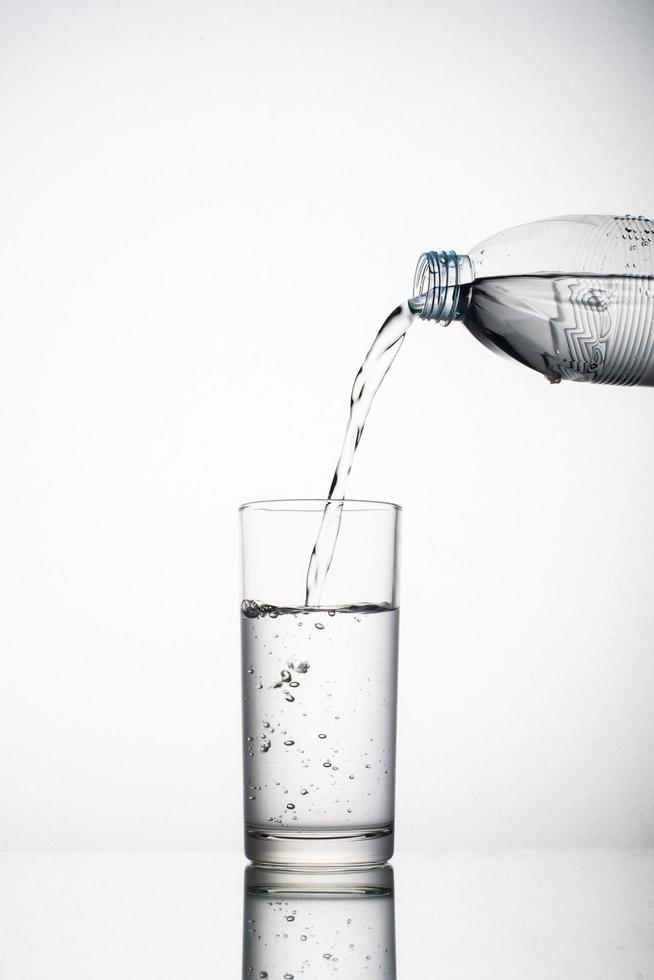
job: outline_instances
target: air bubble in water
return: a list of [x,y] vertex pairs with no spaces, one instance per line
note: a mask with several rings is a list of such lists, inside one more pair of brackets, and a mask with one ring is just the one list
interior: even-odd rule
[[287,682],[291,680],[291,675],[289,671],[287,670],[282,670],[281,673],[281,677],[283,682]]
[[325,628],[323,623],[317,622],[314,624],[316,629],[323,630]]
[[330,761],[327,761],[323,763],[323,767],[326,768],[331,768],[331,764],[332,765]]
[[271,742],[269,739],[265,739],[267,740],[261,744],[259,748],[260,753],[261,752],[268,752],[271,747]]
[[303,934],[303,935],[300,936],[300,940],[303,941],[307,941],[307,936]]
[[308,790],[306,789],[301,789],[301,795],[306,796],[304,795],[308,795]]
[[296,688],[300,686],[300,683],[296,681],[293,681],[289,682],[289,687],[292,688]]
[[296,809],[295,808],[295,804],[292,803],[288,803],[287,805],[287,809],[292,810]]
[[319,733],[318,737],[321,739],[326,739],[327,735],[323,733]]
[[257,603],[252,600],[244,600],[241,604],[241,609],[244,615],[249,618],[257,618],[260,613],[260,609]]
[[334,617],[335,615],[335,609],[334,611],[333,609],[328,611],[328,615],[331,617]]
[[293,740],[287,740],[283,742],[285,746],[291,746],[295,744]]
[[294,696],[288,692],[286,692],[284,696],[287,702],[294,702],[295,700]]
[[286,921],[291,922],[295,921],[295,916],[293,915],[289,915],[287,916],[286,917]]

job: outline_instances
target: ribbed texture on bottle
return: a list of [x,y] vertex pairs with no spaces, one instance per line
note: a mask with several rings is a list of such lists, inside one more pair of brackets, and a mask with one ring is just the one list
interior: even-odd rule
[[422,254],[418,262],[414,278],[413,297],[409,302],[411,310],[425,320],[434,320],[446,326],[456,315],[461,292],[461,285],[471,281],[471,259],[467,256],[459,256],[455,251],[430,251]]
[[572,310],[573,322],[561,329],[560,343],[567,356],[547,359],[551,364],[555,364],[555,371],[562,379],[625,386],[639,385],[654,363],[654,292],[651,279],[628,276],[602,279],[585,278],[579,283],[568,280],[561,294],[560,307]]

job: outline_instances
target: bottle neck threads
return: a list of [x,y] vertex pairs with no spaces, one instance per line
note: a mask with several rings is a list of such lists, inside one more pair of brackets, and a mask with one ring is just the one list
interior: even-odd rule
[[430,251],[422,254],[418,262],[414,278],[413,298],[409,300],[409,308],[424,320],[432,320],[447,326],[457,315],[462,285],[470,283],[474,277],[471,259],[467,256],[459,256],[455,251]]

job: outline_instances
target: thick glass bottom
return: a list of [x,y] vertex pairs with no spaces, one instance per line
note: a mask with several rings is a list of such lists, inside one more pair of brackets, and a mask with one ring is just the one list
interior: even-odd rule
[[350,828],[288,831],[245,825],[245,856],[256,865],[295,869],[372,867],[386,863],[392,857],[394,846],[393,824],[384,827],[364,828]]

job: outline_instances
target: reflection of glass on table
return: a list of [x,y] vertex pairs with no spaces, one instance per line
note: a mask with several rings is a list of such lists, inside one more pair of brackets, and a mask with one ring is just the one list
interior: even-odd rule
[[396,980],[394,896],[393,869],[389,865],[374,869],[316,874],[262,869],[250,866],[245,870],[244,893],[243,980],[300,980],[304,977],[316,980],[339,977],[355,980],[368,977]]

